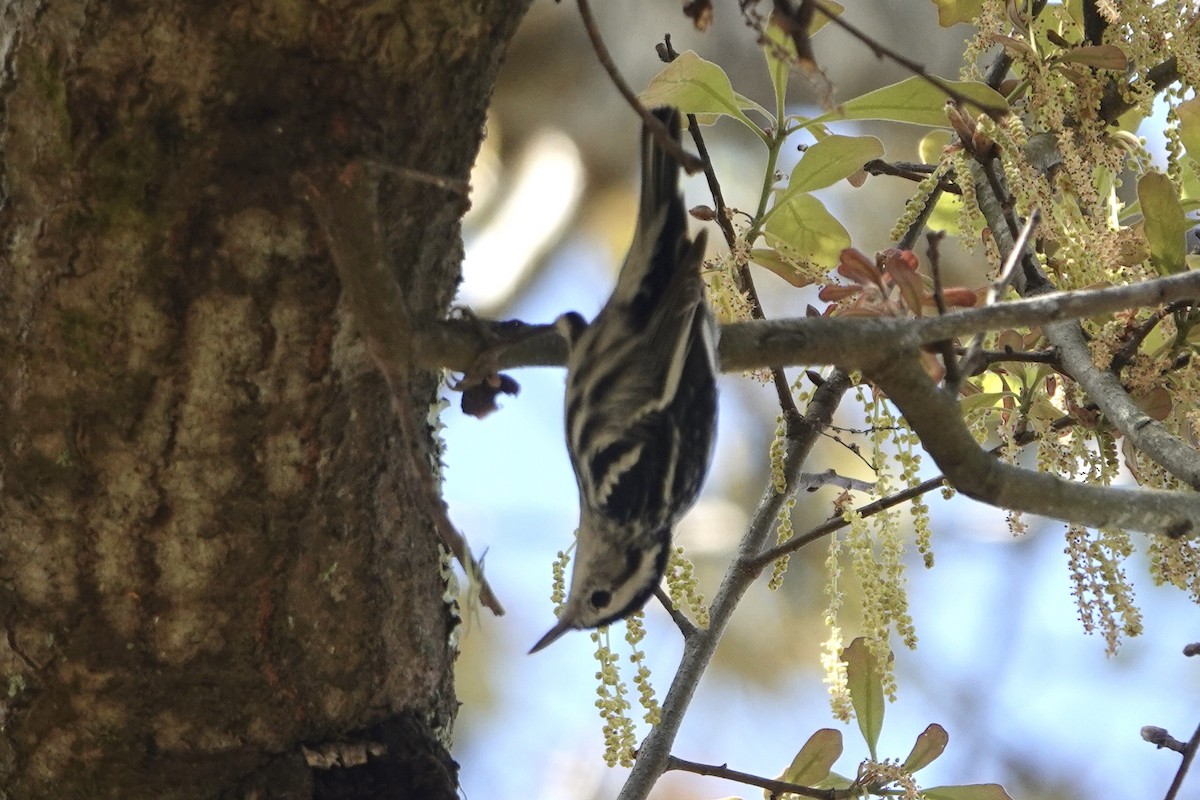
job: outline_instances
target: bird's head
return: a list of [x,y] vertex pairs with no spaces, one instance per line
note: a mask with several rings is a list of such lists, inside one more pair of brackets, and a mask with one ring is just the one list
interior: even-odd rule
[[542,649],[570,630],[596,628],[626,617],[642,607],[659,584],[665,569],[670,541],[669,529],[649,538],[633,539],[616,531],[603,530],[600,526],[611,522],[583,523],[578,534],[569,592],[557,622],[529,652],[533,653]]

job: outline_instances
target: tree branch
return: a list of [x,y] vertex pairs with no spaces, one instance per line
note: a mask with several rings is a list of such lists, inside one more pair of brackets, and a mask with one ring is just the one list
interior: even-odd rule
[[1000,507],[1095,527],[1145,531],[1174,537],[1194,534],[1200,515],[1200,496],[1192,493],[1093,486],[1005,464],[981,450],[963,421],[957,399],[935,387],[920,366],[915,349],[908,358],[891,360],[866,371],[867,377],[877,384],[899,408],[951,485],[966,496]]
[[[1193,488],[1200,488],[1200,453],[1140,409],[1114,374],[1095,365],[1079,322],[1060,318],[1042,323],[1046,338],[1057,350],[1063,371],[1080,385],[1110,423],[1136,447],[1177,478]],[[1007,191],[1001,173],[990,168],[994,161],[989,161],[988,166],[973,162],[972,172],[977,184],[977,196],[980,208],[1004,257],[1010,260],[1019,247],[1028,280],[1019,286],[1023,292],[1039,293],[1039,299],[1059,296],[1046,279],[1033,249],[1011,233],[1017,224],[1005,202]],[[1160,305],[1165,299],[1138,305]],[[1132,285],[1147,286],[1153,280]]]
[[1098,368],[1094,363],[1080,324],[1074,321],[1050,323],[1043,327],[1047,340],[1058,349],[1060,363],[1064,372],[1079,384],[1104,415],[1132,444],[1177,478],[1195,489],[1200,489],[1200,453],[1147,414],[1136,404],[1115,374]]
[[731,769],[724,765],[712,765],[689,761],[671,755],[668,761],[667,769],[684,771],[699,775],[717,777],[765,789],[774,796],[781,796],[789,794],[821,800],[839,800],[856,796],[848,790],[826,789],[816,789],[783,781],[770,779]]
[[[834,365],[855,370],[922,345],[982,331],[1037,325],[1141,306],[1152,306],[1174,300],[1200,297],[1200,270],[1121,286],[1047,294],[1028,299],[950,313],[944,316],[913,318],[857,317],[820,317],[734,323],[722,326],[720,346],[722,369],[728,373],[777,365]],[[458,371],[469,370],[485,347],[499,343],[513,343],[497,354],[497,368],[565,365],[566,347],[551,325],[452,319],[428,323],[413,332],[413,358],[417,366],[432,369],[443,367]]]

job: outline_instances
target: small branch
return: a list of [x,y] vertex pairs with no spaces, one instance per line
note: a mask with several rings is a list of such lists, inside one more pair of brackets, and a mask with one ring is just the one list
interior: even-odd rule
[[1062,365],[1057,352],[1054,348],[1042,351],[1018,351],[1007,348],[1003,350],[979,350],[979,358],[976,370],[973,375],[983,371],[989,364],[1005,362],[1034,363],[1044,363],[1058,368]]
[[820,473],[802,473],[795,482],[795,491],[813,492],[826,486],[834,486],[847,490],[869,493],[875,490],[876,486],[873,482],[857,479],[839,474],[831,468]]
[[[805,533],[783,542],[744,563],[745,568],[757,575],[764,569],[779,559],[793,554],[806,546],[848,526],[848,522],[841,515],[832,517],[815,526]],[[924,494],[940,488],[947,483],[944,475],[939,475],[909,488],[864,505],[856,509],[856,513],[865,518],[910,501]]]
[[1182,751],[1183,757],[1181,763],[1164,799],[1165,800],[1175,800],[1200,746],[1200,727],[1198,727]]
[[[763,553],[745,564],[746,568],[758,574],[766,567],[780,558],[793,554],[805,546],[849,525],[842,516],[834,516],[814,527],[804,534],[788,540]],[[856,513],[864,519],[900,505],[945,485],[949,482],[944,475],[939,475],[915,485],[857,508]],[[1051,424],[1051,430],[1057,431],[1073,426],[1075,419],[1065,415]],[[1024,446],[1036,440],[1039,436],[1029,431],[1015,437],[1017,446]],[[994,457],[1000,454],[1005,445],[1000,445],[987,452]]]
[[1046,338],[1059,352],[1062,370],[1080,385],[1104,415],[1132,444],[1177,478],[1195,489],[1200,489],[1200,454],[1160,422],[1152,418],[1139,407],[1113,372],[1097,368],[1079,323],[1075,321],[1047,323],[1043,328]]
[[676,625],[685,640],[693,636],[698,629],[696,625],[691,622],[691,620],[674,606],[670,598],[660,585],[655,587],[654,594]]
[[1109,367],[1110,371],[1118,373],[1132,361],[1145,338],[1168,316],[1193,306],[1192,301],[1177,301],[1158,310],[1129,334],[1126,341],[1113,357]]
[[1155,745],[1156,749],[1166,749],[1183,754],[1187,748],[1187,744],[1175,738],[1165,729],[1155,726],[1143,726],[1140,731],[1141,738],[1148,743]]
[[[1100,104],[1099,113],[1100,119],[1112,124],[1115,120],[1134,106],[1125,98],[1129,95],[1122,92],[1120,87],[1114,82],[1105,91]],[[1146,79],[1156,94],[1181,77],[1177,65],[1176,57],[1170,57],[1162,63],[1150,68],[1146,74]]]
[[407,180],[436,187],[465,198],[469,197],[471,188],[469,181],[449,177],[373,160],[363,160],[362,164]]
[[940,78],[930,73],[920,64],[887,47],[844,19],[840,15],[829,13],[820,3],[814,3],[815,8],[827,17],[830,22],[841,28],[864,44],[880,59],[887,58],[902,66],[943,92],[946,96],[962,106],[974,108],[997,120],[1009,113],[1007,108],[999,108],[980,103],[962,94]]
[[[1154,306],[1176,300],[1200,297],[1200,269],[1128,285],[1076,291],[1057,292],[981,308],[959,310],[942,316],[917,318],[849,317],[820,317],[732,323],[721,327],[720,355],[723,371],[735,372],[777,365],[838,365],[853,370],[897,355],[908,348],[981,331],[1041,325],[1054,321],[1079,318],[1141,306]],[[513,347],[498,348],[496,367],[565,366],[566,346],[550,325],[537,326],[520,323],[453,320],[426,323],[412,332],[414,365],[421,368],[465,371],[475,363],[481,351],[490,344],[515,342]]]
[[933,385],[920,366],[915,350],[908,359],[900,358],[866,371],[867,377],[880,387],[901,411],[926,450],[943,471],[949,483],[961,493],[994,506],[1046,516],[1091,527],[1136,530],[1172,537],[1193,536],[1200,521],[1200,495],[1189,492],[1101,487],[1005,464],[981,450],[963,421],[956,399]]
[[[1041,216],[1035,208],[1013,242],[1012,247],[998,275],[989,285],[984,305],[991,306],[996,305],[1002,298],[1017,274],[1017,267]],[[976,374],[976,365],[983,348],[983,332],[976,335],[963,360],[963,370],[968,374]],[[958,384],[951,384],[955,389],[959,388]],[[1021,286],[1026,283],[1022,279]]]
[[777,796],[792,794],[819,800],[840,800],[856,796],[849,790],[817,789],[787,782],[762,777],[730,769],[724,765],[710,765],[685,760],[671,755],[668,759],[666,769],[690,772],[694,774],[721,778],[761,788]]
[[616,88],[651,131],[659,146],[680,164],[688,174],[693,174],[703,168],[704,162],[683,150],[664,125],[645,108],[618,70],[603,40],[587,0],[577,0],[579,11],[586,31],[599,60]]
[[[940,265],[940,243],[944,237],[944,231],[926,233],[927,257],[933,282],[933,294],[938,314],[944,316],[948,311],[945,301]],[[934,343],[942,359],[945,372],[944,383],[955,391],[959,389],[962,376],[957,352],[953,342],[947,339]]]
[[[872,175],[880,175],[900,177],[916,182],[923,181],[937,169],[937,165],[917,162],[894,162],[890,163],[879,159],[873,159],[863,164],[863,170]],[[939,180],[937,188],[943,192],[961,196],[961,188],[954,182],[944,177]]]

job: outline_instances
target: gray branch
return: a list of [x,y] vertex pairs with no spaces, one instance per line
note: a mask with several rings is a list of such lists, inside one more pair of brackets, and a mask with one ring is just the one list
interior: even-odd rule
[[[1175,300],[1200,298],[1200,270],[1127,285],[1047,294],[1028,299],[950,313],[944,316],[915,318],[823,317],[741,322],[722,326],[720,352],[723,370],[733,372],[776,365],[835,365],[855,370],[917,347],[982,331],[1040,325],[1136,307],[1157,305]],[[496,353],[496,367],[509,368],[565,365],[566,347],[552,326],[452,318],[412,331],[412,357],[419,367],[468,371],[485,349],[498,343],[506,345]]]
[[1132,399],[1116,375],[1110,371],[1098,369],[1093,361],[1082,330],[1077,321],[1048,324],[1043,327],[1047,340],[1057,348],[1063,370],[1080,385],[1110,423],[1135,446],[1174,476],[1193,488],[1200,488],[1200,453],[1173,434],[1161,423],[1147,415]]
[[878,385],[903,413],[910,427],[919,435],[923,447],[943,471],[948,482],[965,495],[996,506],[1095,527],[1111,527],[1174,536],[1191,535],[1200,516],[1200,494],[1136,488],[1131,489],[1096,486],[1006,464],[981,449],[963,421],[956,398],[934,385],[911,353],[909,358],[898,358],[868,371],[867,376]]

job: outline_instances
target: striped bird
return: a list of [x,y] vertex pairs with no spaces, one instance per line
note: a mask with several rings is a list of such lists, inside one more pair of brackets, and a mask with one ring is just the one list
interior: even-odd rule
[[[644,127],[642,135],[642,183],[635,234],[611,297],[590,326],[576,313],[563,314],[555,323],[570,348],[565,399],[566,441],[579,489],[580,517],[569,594],[558,621],[529,652],[541,650],[569,630],[598,627],[623,618],[641,608],[663,577],[675,522],[694,504],[709,466],[716,425],[717,328],[705,300],[701,275],[705,238],[703,231],[692,242],[687,235],[686,213],[678,187],[679,166]],[[678,141],[681,115],[672,108],[653,111]]]

